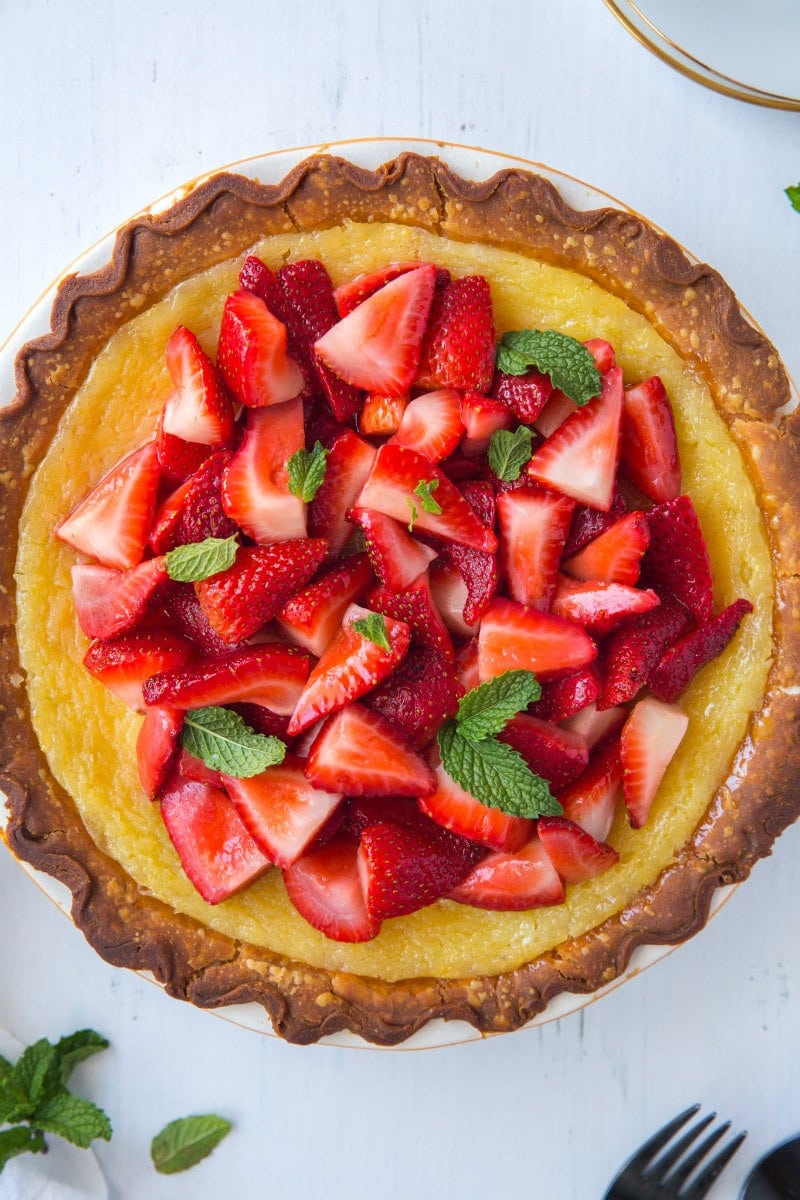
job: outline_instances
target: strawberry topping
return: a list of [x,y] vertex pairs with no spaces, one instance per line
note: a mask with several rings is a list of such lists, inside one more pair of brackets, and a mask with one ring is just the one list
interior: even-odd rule
[[354,795],[426,796],[435,790],[435,781],[432,773],[422,758],[408,746],[395,728],[376,713],[358,704],[348,704],[328,718],[310,749],[306,767],[306,776],[318,788]]
[[491,295],[488,281],[482,276],[466,276],[450,282],[437,291],[422,349],[416,385],[425,389],[448,388],[466,389],[486,394],[491,387],[495,363],[495,335]]
[[358,869],[368,913],[375,919],[382,920],[411,913],[434,902],[461,883],[478,861],[485,856],[485,849],[473,842],[445,830],[431,822],[426,825],[404,825],[385,822],[370,825],[362,832],[358,856]]

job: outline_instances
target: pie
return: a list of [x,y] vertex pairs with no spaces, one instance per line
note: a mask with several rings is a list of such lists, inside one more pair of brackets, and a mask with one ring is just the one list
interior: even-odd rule
[[[119,233],[111,263],[93,275],[67,279],[58,290],[49,334],[22,347],[17,358],[17,399],[0,423],[2,485],[2,783],[11,813],[6,838],[15,855],[70,886],[74,921],[108,962],[153,973],[171,994],[207,1008],[253,1001],[265,1007],[281,1037],[307,1043],[345,1028],[380,1045],[399,1043],[432,1019],[465,1020],[484,1032],[522,1027],[561,991],[591,992],[618,977],[641,944],[680,942],[704,925],[715,888],[744,878],[800,810],[794,671],[799,649],[798,544],[790,491],[799,460],[789,381],[775,349],[746,319],[729,287],[714,270],[691,262],[675,243],[637,216],[616,209],[575,212],[546,179],[516,168],[476,183],[459,178],[440,160],[406,153],[373,173],[326,154],[305,160],[275,186],[228,174],[209,179],[162,214],[134,221]],[[256,259],[269,268],[320,260],[340,288],[394,265],[382,286],[408,290],[426,262],[453,280],[481,275],[490,282],[496,331],[554,329],[576,342],[611,346],[627,388],[659,376],[672,404],[687,504],[698,517],[709,553],[716,611],[736,610],[731,639],[679,697],[688,720],[645,824],[618,813],[608,840],[615,857],[603,873],[568,886],[565,901],[521,911],[499,911],[456,902],[464,880],[430,905],[385,921],[376,935],[354,942],[327,936],[296,911],[279,870],[253,869],[247,886],[214,904],[202,899],[180,865],[159,810],[143,791],[136,759],[142,716],[105,688],[86,670],[87,640],[77,618],[70,576],[76,546],[52,536],[104,475],[151,439],[160,422],[180,428],[164,352],[215,355],[221,322],[245,319],[227,305],[245,263]],[[479,443],[499,410],[461,396],[460,421]],[[233,652],[276,659],[289,682],[303,651],[287,652],[280,638]],[[531,611],[515,598],[525,555],[504,567],[509,589],[493,605]],[[303,385],[290,355],[278,372],[284,409]],[[324,685],[292,731],[300,735],[330,711]],[[248,381],[220,349],[220,370],[246,407]],[[240,554],[269,563],[269,540],[238,521],[249,537]],[[150,682],[190,668],[174,642]],[[394,643],[409,623],[384,603],[382,631]],[[380,509],[373,468],[372,502],[357,520],[370,542],[370,512]],[[339,726],[372,711],[356,701],[338,713]],[[381,608],[360,593],[350,624]],[[322,564],[319,556],[290,589],[298,593]],[[355,572],[326,545],[327,568]],[[253,631],[235,623],[226,642],[239,645]],[[445,499],[447,476],[438,468],[427,478]],[[210,606],[219,590],[213,580],[196,585]],[[446,590],[447,577],[438,558],[430,571]],[[376,399],[369,411],[379,430],[385,414]],[[347,373],[340,345],[327,361]],[[317,771],[331,763],[319,736]],[[436,492],[415,493],[425,514]],[[196,336],[184,345],[173,339],[179,327]],[[167,507],[164,529],[183,517]],[[413,437],[430,432],[424,412]],[[280,619],[303,623],[286,604]],[[633,527],[649,523],[633,506]]]

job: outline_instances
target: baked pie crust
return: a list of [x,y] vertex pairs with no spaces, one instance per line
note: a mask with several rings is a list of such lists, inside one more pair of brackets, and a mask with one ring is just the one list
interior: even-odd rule
[[[562,991],[590,993],[622,973],[637,945],[679,943],[704,926],[715,889],[745,878],[757,859],[769,853],[774,838],[800,814],[800,700],[792,691],[800,649],[800,545],[791,497],[800,464],[800,418],[792,414],[790,382],[774,348],[745,318],[730,288],[714,269],[692,262],[672,240],[637,215],[612,208],[583,212],[572,209],[548,180],[520,169],[503,170],[479,184],[460,178],[438,159],[407,153],[370,172],[329,154],[310,157],[274,186],[229,173],[212,177],[160,215],[137,218],[119,232],[111,261],[100,272],[62,282],[53,308],[50,333],[23,346],[16,359],[16,399],[0,418],[0,786],[9,799],[8,845],[19,858],[66,883],[73,895],[73,919],[100,954],[112,964],[152,972],[170,994],[204,1007],[255,1002],[266,1008],[278,1035],[305,1044],[345,1028],[376,1044],[398,1044],[433,1018],[466,1021],[481,1031],[507,1031],[524,1025]],[[118,863],[95,846],[69,794],[55,780],[33,727],[17,639],[14,573],[22,511],[33,473],[46,454],[58,424],[101,349],[122,326],[181,282],[218,263],[239,258],[265,236],[331,228],[345,222],[407,224],[453,240],[507,249],[587,276],[645,318],[702,380],[744,461],[762,514],[773,570],[773,654],[764,693],[729,769],[694,834],[653,882],[634,895],[617,914],[511,971],[465,978],[409,978],[393,982],[299,962],[216,931],[142,890]]]

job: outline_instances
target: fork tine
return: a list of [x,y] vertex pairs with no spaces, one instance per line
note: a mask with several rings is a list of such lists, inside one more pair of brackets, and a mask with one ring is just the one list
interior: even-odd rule
[[701,1104],[697,1103],[684,1111],[666,1124],[646,1141],[627,1164],[627,1169],[642,1172],[671,1139],[700,1109]]
[[[716,1114],[712,1112],[687,1130],[664,1155],[658,1158],[649,1173],[657,1177],[661,1182],[666,1181],[672,1167],[681,1159],[685,1152],[715,1118]],[[670,1178],[670,1183],[678,1176],[677,1169]],[[691,1172],[687,1170],[685,1178]],[[696,1161],[701,1161],[702,1155]]]
[[682,1200],[702,1200],[707,1194],[714,1182],[735,1154],[747,1136],[747,1132],[741,1132],[711,1160],[689,1188],[682,1196]]
[[[712,1132],[701,1142],[669,1176],[669,1184],[677,1190],[689,1177],[692,1173],[702,1162],[706,1156],[717,1143],[730,1129],[730,1120]],[[717,1114],[712,1113],[707,1119],[705,1125],[709,1124]],[[667,1173],[666,1169],[661,1178],[667,1183]],[[677,1162],[680,1156],[676,1156],[673,1161]],[[697,1133],[701,1131],[698,1124]]]

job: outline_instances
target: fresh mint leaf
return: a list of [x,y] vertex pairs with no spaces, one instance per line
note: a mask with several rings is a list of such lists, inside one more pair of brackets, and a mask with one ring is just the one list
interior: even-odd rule
[[523,668],[507,671],[479,685],[466,694],[459,702],[456,718],[461,736],[477,740],[500,733],[509,720],[541,697],[541,688],[533,673]]
[[162,1131],[153,1138],[151,1145],[151,1157],[156,1170],[163,1174],[176,1173],[190,1168],[209,1155],[233,1127],[228,1120],[212,1114],[190,1116],[173,1121],[166,1125]]
[[800,212],[800,182],[796,185],[791,185],[784,190],[794,210]]
[[316,441],[312,450],[301,449],[291,456],[286,464],[289,480],[289,491],[307,503],[313,500],[325,477],[328,452],[320,442]]
[[42,1134],[31,1129],[27,1126],[17,1126],[0,1132],[0,1174],[11,1159],[20,1154],[28,1152],[35,1153],[45,1152],[46,1145]]
[[[46,1039],[40,1039],[24,1050],[6,1081],[4,1092],[8,1097],[17,1101],[16,1107],[2,1118],[7,1121],[14,1122],[31,1116],[39,1104],[61,1085],[60,1067],[56,1047]],[[1,1105],[0,1112],[5,1111],[5,1105]]]
[[536,818],[543,815],[561,815],[561,805],[552,795],[547,781],[533,773],[516,750],[492,737],[474,739],[463,736],[457,721],[448,721],[439,729],[438,742],[444,769],[460,786],[481,803],[514,816],[529,818]]
[[533,435],[531,429],[521,424],[514,432],[498,429],[491,437],[488,449],[488,460],[490,468],[499,479],[509,483],[518,479],[523,468],[531,457]]
[[389,653],[392,648],[383,614],[369,612],[365,618],[356,619],[350,623],[350,627],[367,639]]
[[183,582],[193,582],[205,579],[233,566],[239,546],[236,535],[224,539],[212,537],[207,538],[200,542],[181,545],[166,553],[165,562],[167,573],[172,580]]
[[268,767],[282,762],[286,751],[285,744],[277,737],[260,734],[247,725],[241,716],[229,709],[217,706],[209,706],[187,711],[180,740],[187,751],[210,767],[237,778],[249,778],[259,774]]
[[430,481],[420,481],[414,489],[414,494],[419,498],[421,507],[425,513],[440,515],[442,511],[441,507],[433,497],[432,493],[436,491],[439,485],[439,480],[435,478]]
[[415,524],[419,517],[419,513],[410,497],[407,497],[407,502],[410,510],[411,518],[407,527],[410,533],[413,533]]
[[98,1137],[109,1141],[113,1131],[109,1120],[104,1111],[87,1099],[75,1095],[62,1088],[36,1109],[33,1123],[38,1130],[55,1134],[85,1149]]
[[556,330],[522,330],[506,332],[502,337],[497,356],[497,368],[507,374],[523,375],[532,367],[548,375],[555,386],[581,406],[600,393],[600,373],[590,352],[577,340]]
[[56,1052],[60,1064],[62,1084],[66,1084],[74,1068],[81,1062],[109,1047],[109,1041],[92,1029],[83,1029],[63,1038],[56,1045]]

